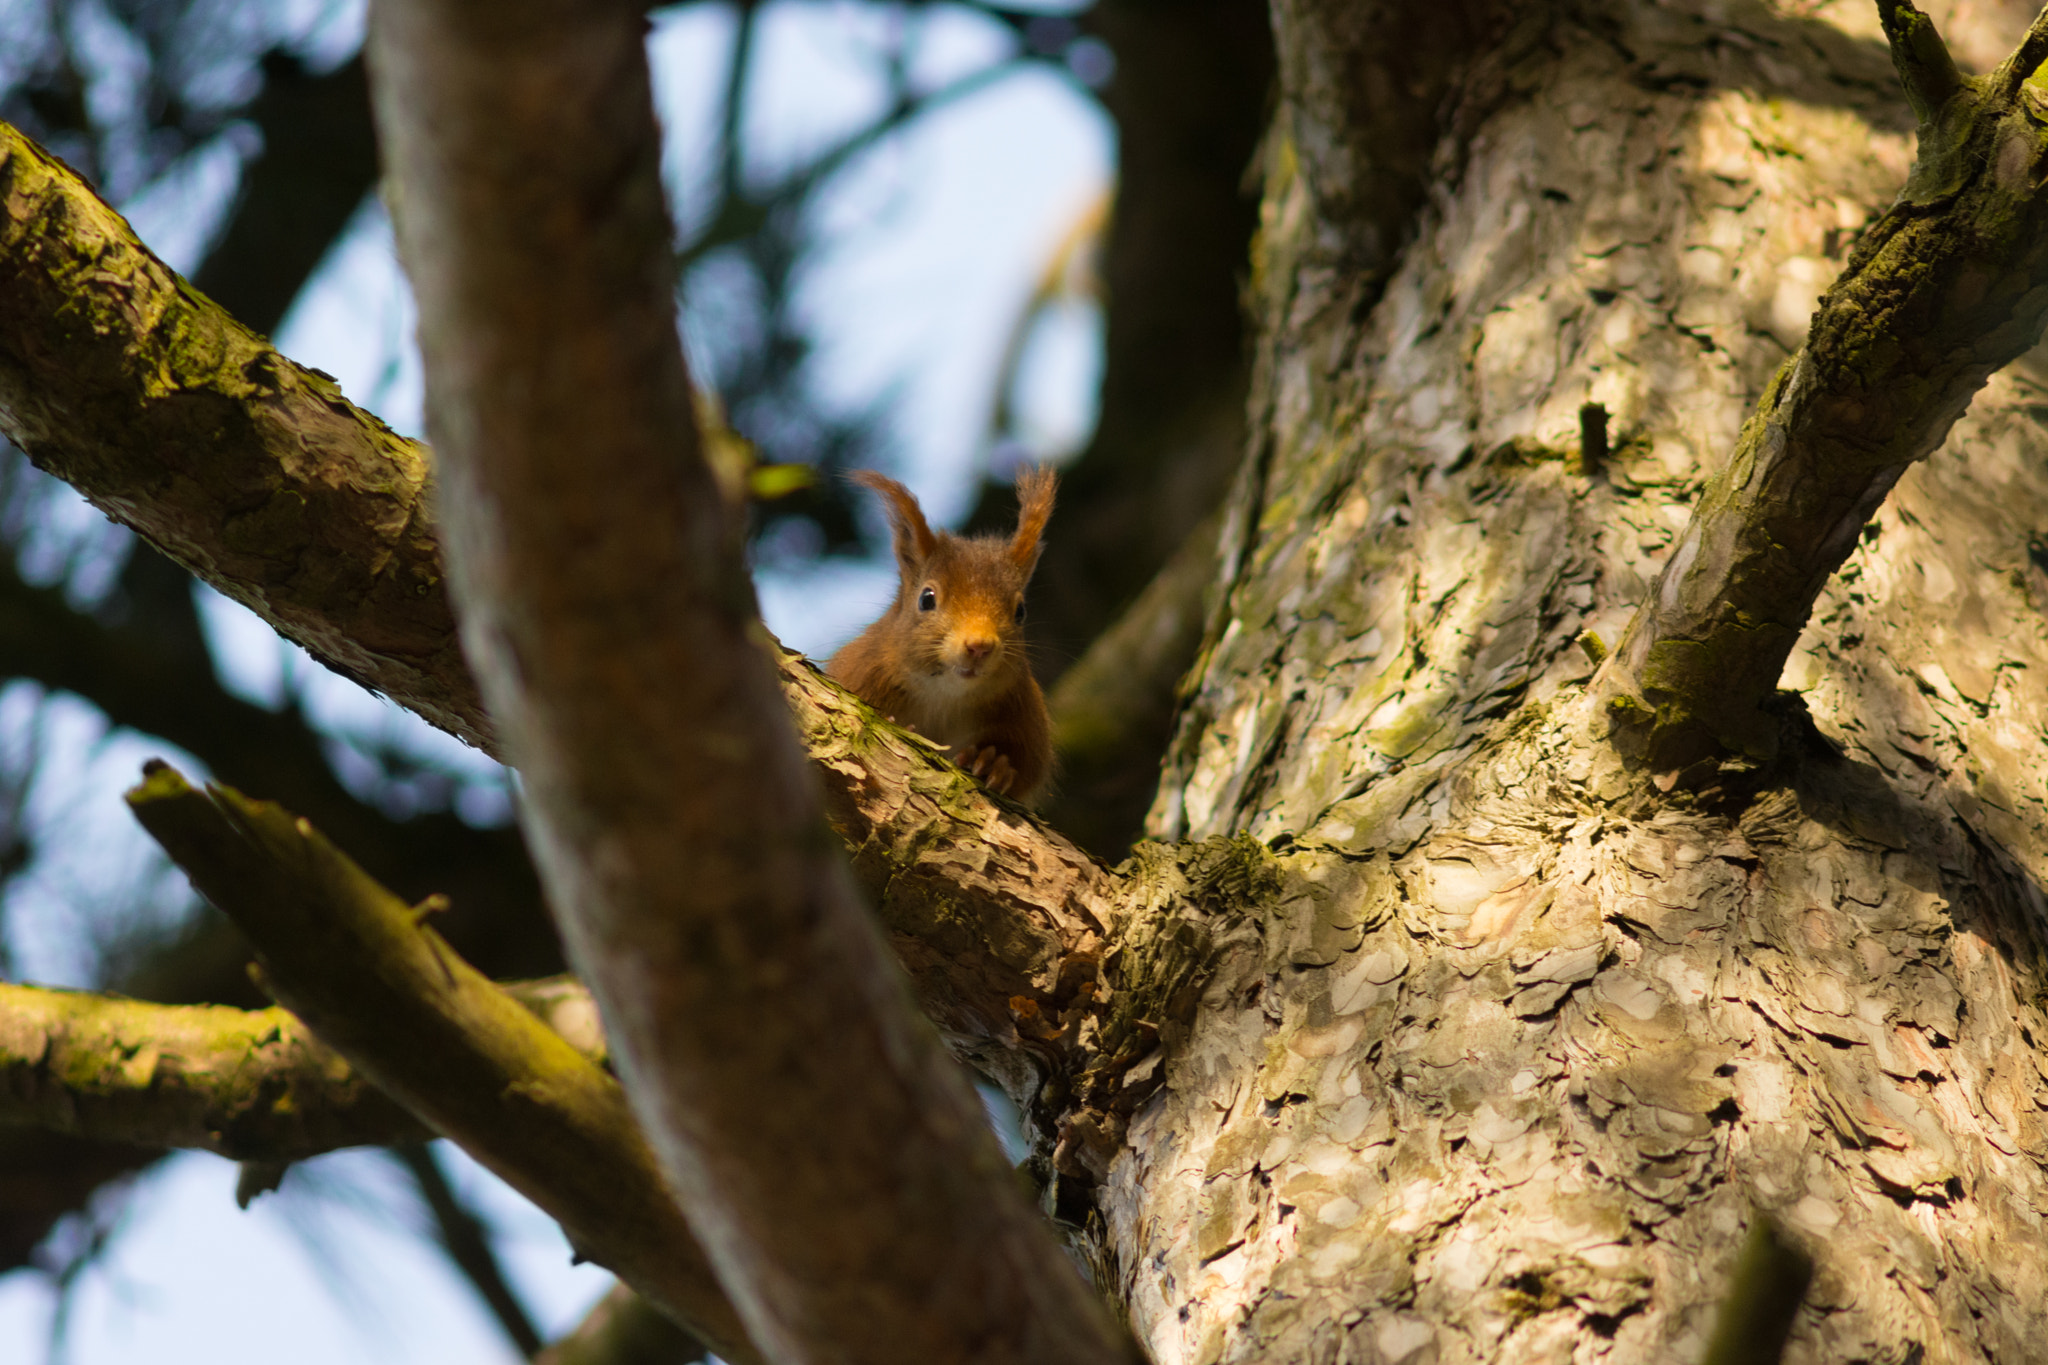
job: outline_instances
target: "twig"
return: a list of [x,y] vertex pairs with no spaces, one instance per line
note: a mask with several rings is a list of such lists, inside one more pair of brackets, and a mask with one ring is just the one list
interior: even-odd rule
[[521,1354],[532,1358],[544,1345],[529,1315],[508,1281],[481,1220],[457,1195],[430,1146],[416,1142],[396,1145],[391,1152],[411,1176],[435,1223],[438,1239],[451,1262],[476,1291]]

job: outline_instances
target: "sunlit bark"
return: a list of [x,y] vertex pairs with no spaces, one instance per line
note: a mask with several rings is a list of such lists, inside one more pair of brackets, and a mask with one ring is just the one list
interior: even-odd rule
[[[1251,293],[1262,327],[1249,459],[1226,509],[1214,614],[1151,821],[1163,844],[1107,874],[794,666],[784,672],[845,836],[931,1012],[962,1048],[1024,1095],[1045,1195],[1158,1362],[1700,1359],[1753,1210],[1768,1209],[1817,1264],[1790,1359],[2026,1359],[2048,1329],[2041,929],[2048,858],[2048,628],[2048,478],[2041,461],[2048,367],[2030,355],[1993,377],[1937,454],[1905,471],[1823,593],[1760,720],[1774,744],[1720,727],[1682,770],[1614,736],[1583,690],[1667,565],[1778,367],[1806,340],[1816,302],[1913,165],[1915,123],[1872,10],[1843,5],[1545,7],[1289,0],[1275,8],[1282,81]],[[2028,17],[1969,11],[1949,38],[1968,63],[1999,61]],[[157,494],[110,479],[99,496],[148,513]],[[2039,129],[2033,88],[2020,86],[2014,130]],[[1924,107],[1944,99],[1938,62],[1914,84]],[[1928,378],[1909,366],[1873,402]]]
[[[1914,122],[1870,9],[1612,4],[1503,14],[1493,39],[1463,57],[1431,191],[1378,305],[1361,318],[1343,277],[1313,268],[1350,220],[1329,217],[1316,179],[1329,147],[1303,147],[1293,101],[1308,98],[1327,135],[1370,156],[1371,119],[1331,132],[1313,93],[1292,92],[1268,158],[1267,232],[1257,262],[1266,334],[1255,418],[1264,446],[1232,502],[1227,601],[1216,620],[1153,826],[1169,837],[1244,831],[1285,851],[1289,874],[1340,888],[1263,919],[1263,950],[1228,967],[1107,1177],[1106,1216],[1135,1322],[1159,1361],[1698,1359],[1753,1208],[1773,1210],[1818,1263],[1789,1360],[2025,1360],[2045,1336],[2040,1040],[2046,581],[2028,540],[2046,520],[2040,371],[2029,361],[1992,380],[1944,449],[1906,474],[1823,595],[1785,681],[1800,690],[1775,719],[1774,761],[1723,752],[1686,786],[1630,769],[1574,705],[1591,673],[1582,631],[1616,640],[1778,365],[1804,338],[1817,297],[1906,178]],[[1371,6],[1283,6],[1282,66]],[[1609,414],[1612,454],[1598,470],[1581,460],[1581,406]]]

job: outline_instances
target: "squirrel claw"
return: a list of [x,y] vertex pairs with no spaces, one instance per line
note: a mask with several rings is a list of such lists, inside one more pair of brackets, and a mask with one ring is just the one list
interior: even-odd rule
[[1015,771],[1006,754],[991,745],[963,751],[958,760],[960,766],[997,794],[1007,794],[1015,780]]

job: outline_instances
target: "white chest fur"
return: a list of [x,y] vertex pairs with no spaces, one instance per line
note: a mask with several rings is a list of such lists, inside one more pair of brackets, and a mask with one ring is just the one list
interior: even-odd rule
[[972,679],[963,679],[949,670],[938,675],[916,674],[909,679],[907,688],[912,702],[908,714],[897,718],[934,742],[952,748],[954,757],[977,741],[982,727],[981,702],[989,681],[986,675]]

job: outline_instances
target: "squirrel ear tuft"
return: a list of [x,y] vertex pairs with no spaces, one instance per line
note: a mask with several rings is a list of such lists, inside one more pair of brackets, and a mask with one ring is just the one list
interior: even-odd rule
[[915,574],[936,548],[937,539],[928,524],[914,495],[901,483],[878,472],[863,470],[849,473],[849,480],[883,495],[892,527],[895,552],[906,574]]
[[1006,551],[1008,558],[1027,575],[1034,569],[1042,549],[1041,536],[1052,512],[1057,482],[1056,475],[1049,467],[1037,466],[1020,470],[1015,484],[1020,506],[1017,529]]

